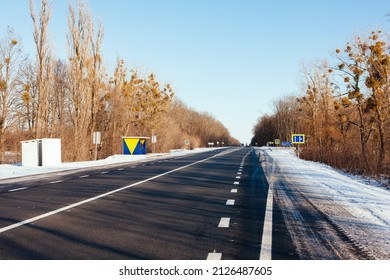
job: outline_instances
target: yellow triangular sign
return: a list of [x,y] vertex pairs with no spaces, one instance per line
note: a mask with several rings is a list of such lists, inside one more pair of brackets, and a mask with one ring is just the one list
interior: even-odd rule
[[140,149],[143,150],[144,149],[145,139],[141,139],[140,142]]
[[136,147],[139,141],[139,139],[135,138],[136,139],[131,138],[129,139],[125,139],[125,142],[130,152],[130,154],[133,154]]

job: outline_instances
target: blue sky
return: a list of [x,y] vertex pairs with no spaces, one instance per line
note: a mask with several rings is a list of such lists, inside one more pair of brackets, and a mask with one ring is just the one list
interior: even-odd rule
[[[201,112],[209,112],[226,126],[234,137],[245,143],[249,142],[252,136],[252,128],[260,115],[272,113],[272,101],[289,94],[299,93],[300,70],[302,63],[310,63],[317,60],[327,59],[331,61],[331,53],[337,48],[343,48],[346,42],[356,35],[362,35],[379,28],[387,32],[390,26],[390,1],[382,0],[329,0],[325,1],[301,0],[294,1],[230,0],[88,0],[93,17],[101,19],[105,30],[104,47],[103,51],[108,71],[111,74],[118,56],[123,58],[129,69],[136,69],[146,74],[152,71],[156,74],[159,81],[171,84],[177,96],[189,106]],[[0,0],[0,38],[5,35],[7,26],[13,27],[21,39],[25,50],[33,59],[34,49],[32,37],[32,24],[29,14],[28,0]],[[53,0],[53,14],[50,26],[50,36],[58,57],[66,58],[67,5],[69,1]]]

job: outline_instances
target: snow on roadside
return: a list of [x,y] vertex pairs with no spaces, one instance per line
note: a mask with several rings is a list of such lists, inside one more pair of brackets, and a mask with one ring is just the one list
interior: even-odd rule
[[122,157],[123,158],[109,158],[101,160],[80,162],[64,163],[58,166],[46,167],[37,167],[23,166],[20,164],[10,165],[12,164],[6,164],[0,165],[0,179],[5,179],[40,174],[44,174],[68,170],[84,168],[96,166],[100,166],[124,162],[137,161],[145,158],[136,157],[130,158],[131,157],[126,158]]
[[365,245],[373,255],[381,259],[390,259],[390,190],[382,187],[380,183],[373,182],[354,176],[349,175],[334,169],[324,164],[307,161],[300,159],[290,150],[262,149],[262,153],[267,155],[268,159],[274,162],[278,168],[278,175],[285,176],[286,180],[301,192],[306,194],[321,210],[337,223],[341,223],[346,231],[356,240],[361,244]]
[[122,163],[140,161],[147,159],[159,157],[179,156],[196,153],[204,152],[209,151],[213,149],[219,149],[217,148],[198,148],[200,149],[188,150],[183,149],[177,150],[171,150],[170,153],[162,154],[133,155],[114,155],[109,157],[105,159],[94,161],[72,162],[68,162],[62,163],[58,166],[48,167],[33,167],[23,166],[20,164],[6,164],[0,165],[0,180],[3,179],[14,178],[32,175],[41,174],[47,174],[47,173],[84,168],[100,166],[105,166],[105,165]]

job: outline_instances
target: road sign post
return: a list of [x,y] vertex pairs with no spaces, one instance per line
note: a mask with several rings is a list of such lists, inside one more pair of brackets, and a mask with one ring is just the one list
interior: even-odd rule
[[152,145],[153,153],[155,153],[155,145],[157,142],[157,136],[156,135],[152,135],[151,138]]
[[292,144],[297,144],[297,152],[299,158],[300,155],[300,150],[299,146],[303,144],[305,144],[305,134],[292,134],[291,139],[292,137]]
[[93,144],[95,144],[95,160],[97,160],[97,148],[99,144],[100,146],[101,142],[101,132],[94,132],[93,135]]

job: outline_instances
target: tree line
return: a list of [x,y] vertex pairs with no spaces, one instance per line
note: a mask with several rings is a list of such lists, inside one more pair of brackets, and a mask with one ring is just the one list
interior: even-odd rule
[[87,160],[92,159],[93,149],[92,136],[94,131],[100,131],[102,135],[102,144],[99,148],[99,159],[114,154],[121,153],[122,147],[121,137],[131,135],[146,136],[157,135],[156,152],[165,152],[171,149],[183,148],[186,140],[190,140],[190,148],[207,146],[208,142],[223,141],[227,144],[238,144],[238,141],[231,137],[225,126],[208,113],[201,113],[189,107],[173,95],[174,91],[170,84],[161,84],[154,73],[142,75],[133,69],[128,69],[123,59],[117,58],[114,73],[107,73],[106,66],[102,53],[102,44],[104,37],[104,29],[100,20],[96,25],[91,15],[87,2],[81,0],[69,4],[67,15],[67,60],[61,60],[56,57],[49,37],[49,25],[53,8],[49,0],[41,0],[38,14],[32,0],[29,1],[30,15],[32,22],[35,47],[35,60],[28,59],[14,30],[9,27],[0,42],[0,163],[20,161],[21,152],[20,141],[29,139],[62,138],[62,158],[66,161]]
[[301,156],[306,159],[323,162],[335,167],[356,173],[369,175],[390,177],[390,44],[388,35],[378,30],[363,36],[356,36],[342,48],[335,50],[332,56],[333,65],[326,60],[303,66],[302,72],[303,76],[300,87],[300,94],[292,95],[274,101],[272,114],[261,116],[253,129],[252,145],[264,145],[269,141],[280,139],[284,141],[291,141],[291,133],[304,133],[307,139],[306,144],[302,146]]

